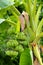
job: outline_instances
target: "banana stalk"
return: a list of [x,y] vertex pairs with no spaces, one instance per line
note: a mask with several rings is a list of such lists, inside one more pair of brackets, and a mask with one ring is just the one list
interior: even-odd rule
[[40,64],[41,65],[43,65],[42,60],[41,58],[39,49],[37,44],[35,43],[33,43],[33,49],[34,53]]

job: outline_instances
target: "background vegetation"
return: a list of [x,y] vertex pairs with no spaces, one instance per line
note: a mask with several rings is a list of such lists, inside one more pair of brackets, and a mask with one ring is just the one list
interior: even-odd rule
[[[20,24],[18,23],[20,23],[18,19],[18,15],[19,17],[20,15],[23,11],[26,11],[25,7],[22,1],[23,0],[0,0],[0,65],[19,65],[19,62],[21,54],[27,47],[28,49],[28,42],[26,37],[24,33],[22,32],[20,32]],[[43,0],[37,0],[37,6],[36,4],[37,8],[37,11],[40,4],[42,5],[41,13],[39,19],[40,21],[43,17]],[[41,45],[43,45],[43,38],[41,38],[40,41]],[[43,60],[43,53],[41,53],[42,58]],[[42,28],[42,33],[43,31],[43,26]],[[29,41],[31,41],[30,38]],[[32,1],[33,3],[33,0]],[[28,53],[28,50],[27,51]],[[28,60],[29,60],[29,59],[28,58]],[[30,58],[30,60],[31,60],[31,59]]]

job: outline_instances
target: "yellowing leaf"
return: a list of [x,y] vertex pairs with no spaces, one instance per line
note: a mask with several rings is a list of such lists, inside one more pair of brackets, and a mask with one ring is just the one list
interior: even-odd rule
[[20,32],[20,21],[18,21],[17,24],[16,33]]

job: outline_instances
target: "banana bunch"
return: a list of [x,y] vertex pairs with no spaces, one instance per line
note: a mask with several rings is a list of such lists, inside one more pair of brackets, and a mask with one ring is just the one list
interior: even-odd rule
[[17,58],[18,56],[19,55],[23,52],[26,47],[27,49],[28,43],[28,42],[26,38],[26,34],[25,36],[24,32],[21,32],[15,35],[17,36],[14,37],[17,37],[13,39],[13,38],[8,40],[6,44],[6,49],[5,54],[11,57],[12,59],[12,57]]

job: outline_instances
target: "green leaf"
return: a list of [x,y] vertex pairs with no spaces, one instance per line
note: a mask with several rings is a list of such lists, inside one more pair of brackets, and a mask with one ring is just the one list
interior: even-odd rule
[[0,33],[6,32],[8,30],[9,26],[10,25],[6,22],[2,22],[4,23],[0,24]]
[[[33,30],[33,21],[32,10],[33,5],[32,4],[32,0],[28,0],[27,2],[28,6],[29,13],[28,13],[30,17],[30,25]],[[32,6],[32,7],[31,8],[31,6]]]
[[40,13],[41,13],[41,4],[38,9],[37,13],[35,17],[35,30],[36,30],[38,25]]
[[0,10],[0,18],[8,18],[8,12],[7,14],[8,7],[6,8],[4,8]]
[[14,0],[15,3],[13,4],[17,7],[22,4],[22,0]]
[[43,32],[40,33],[40,34],[36,36],[35,40],[36,44],[40,38],[43,37]]
[[8,6],[10,6],[14,4],[13,0],[0,0],[0,10],[7,7]]
[[27,13],[29,13],[28,6],[26,2],[24,1],[26,0],[23,0],[23,4]]
[[32,54],[30,49],[27,48],[21,55],[20,60],[20,61],[19,65],[33,65],[32,59],[32,55],[30,54]]
[[11,7],[14,12],[18,15],[20,16],[21,13],[19,11],[15,6],[13,6]]
[[33,7],[33,17],[35,17],[36,12],[36,8],[37,0],[34,0]]
[[7,31],[7,33],[11,35],[12,34],[14,34],[12,33],[16,34],[16,26],[11,25],[11,26]]
[[40,22],[36,31],[36,36],[40,34],[43,24],[43,18]]
[[4,19],[0,19],[0,24],[6,20]]

